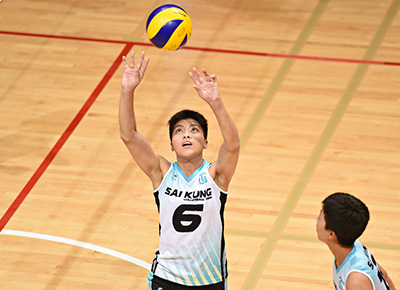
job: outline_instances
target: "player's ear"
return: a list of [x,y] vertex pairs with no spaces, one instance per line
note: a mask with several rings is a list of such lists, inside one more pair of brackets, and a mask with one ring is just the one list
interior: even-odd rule
[[329,234],[328,238],[332,241],[337,240],[337,237],[334,231],[330,231]]
[[204,145],[204,149],[207,149],[208,147],[208,140],[205,140]]
[[171,141],[170,143],[171,147],[171,151],[175,151],[173,145]]

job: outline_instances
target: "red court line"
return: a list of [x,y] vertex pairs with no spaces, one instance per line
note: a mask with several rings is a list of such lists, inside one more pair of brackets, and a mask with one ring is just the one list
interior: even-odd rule
[[[373,65],[381,65],[400,66],[400,62],[377,61],[369,60],[362,60],[339,58],[325,57],[307,56],[284,54],[269,53],[257,52],[245,51],[222,49],[204,48],[186,46],[180,49],[201,51],[210,52],[232,54],[250,55],[266,57],[283,58],[320,61],[335,62],[351,63]],[[88,38],[69,36],[62,36],[42,34],[29,33],[8,31],[4,31],[0,30],[0,34],[16,35],[20,36],[41,37],[46,38],[61,39],[70,40],[87,41],[109,43],[125,44],[147,46],[152,46],[152,44],[143,42],[133,42],[116,40],[112,40],[92,38]]]
[[[7,211],[0,220],[0,231],[4,228],[9,221],[40,178],[78,125],[106,85],[121,63],[122,56],[128,54],[131,49],[134,45],[149,46],[153,46],[149,43],[135,42],[79,37],[30,33],[7,31],[0,30],[0,34],[14,35],[19,36],[37,37],[58,39],[96,42],[120,44],[125,44],[125,47],[98,85],[81,109],[44,160],[17,197]],[[282,54],[242,51],[219,49],[205,48],[201,48],[186,46],[181,49],[184,49],[211,52],[234,54],[251,55],[267,57],[285,58],[311,60],[352,63],[378,65],[390,65],[399,66],[400,62],[372,61],[322,57],[305,56]]]
[[373,61],[371,60],[363,60],[347,59],[341,58],[321,57],[311,56],[291,55],[287,54],[265,53],[258,52],[242,51],[226,50],[220,49],[204,48],[186,47],[182,48],[184,49],[197,50],[213,52],[230,53],[236,54],[251,55],[268,57],[283,58],[295,59],[306,60],[327,61],[332,62],[340,62],[351,63],[362,64],[381,65],[385,65],[400,66],[400,62]]
[[41,164],[32,176],[28,182],[3,216],[0,221],[0,232],[2,231],[27,196],[43,174],[63,146],[71,135],[97,98],[118,68],[122,61],[122,56],[127,55],[134,44],[127,44],[114,62],[85,103],[67,128]]

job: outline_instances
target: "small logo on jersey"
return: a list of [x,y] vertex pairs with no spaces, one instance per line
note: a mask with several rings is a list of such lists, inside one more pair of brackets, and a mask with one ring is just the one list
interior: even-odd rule
[[207,181],[206,173],[204,172],[200,174],[199,179],[199,183],[201,184],[205,184]]
[[173,181],[176,181],[177,179],[177,174],[174,174],[172,178]]

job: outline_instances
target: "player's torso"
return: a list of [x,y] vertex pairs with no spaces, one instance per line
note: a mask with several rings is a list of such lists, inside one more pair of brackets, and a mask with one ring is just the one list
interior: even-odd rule
[[222,277],[226,276],[226,268],[225,248],[223,236],[223,212],[227,195],[215,183],[208,172],[210,163],[204,161],[201,167],[189,177],[185,176],[176,163],[172,164],[159,188],[154,192],[159,211],[160,231],[160,239],[157,270],[155,275],[164,275],[161,277],[177,283],[189,285],[204,285],[216,283],[222,281]]
[[335,289],[340,290],[344,290],[347,288],[345,286],[348,275],[353,272],[358,272],[362,273],[367,276],[370,280],[374,290],[390,290],[390,289],[378,267],[376,262],[374,258],[367,248],[363,244],[356,240],[354,247],[352,251],[346,258],[338,270],[334,264],[333,270],[333,274]]

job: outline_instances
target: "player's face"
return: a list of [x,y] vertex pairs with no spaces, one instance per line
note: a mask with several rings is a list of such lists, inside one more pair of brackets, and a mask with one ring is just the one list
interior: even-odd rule
[[171,149],[181,156],[186,156],[188,157],[194,154],[201,154],[203,150],[207,148],[208,141],[205,140],[203,131],[199,123],[192,119],[185,119],[179,121],[175,126],[173,131],[171,145]]
[[329,235],[329,231],[325,229],[326,224],[325,215],[323,210],[321,210],[319,215],[316,220],[316,229],[318,237],[318,239],[322,241],[322,242],[326,242]]

